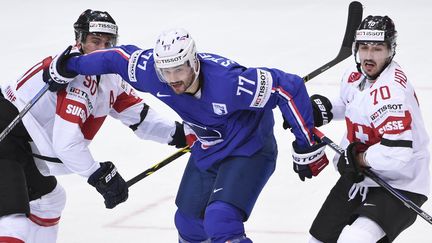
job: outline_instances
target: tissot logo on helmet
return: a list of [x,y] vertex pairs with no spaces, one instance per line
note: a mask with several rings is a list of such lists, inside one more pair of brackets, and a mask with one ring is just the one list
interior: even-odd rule
[[383,42],[385,39],[385,31],[381,30],[358,30],[356,33],[356,40],[359,41],[373,41],[371,42],[378,41]]
[[117,34],[117,25],[111,23],[105,22],[90,22],[89,25],[89,32],[93,33],[94,32],[102,33]]

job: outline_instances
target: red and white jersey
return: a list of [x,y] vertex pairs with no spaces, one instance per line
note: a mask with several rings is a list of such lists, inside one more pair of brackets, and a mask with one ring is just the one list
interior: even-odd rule
[[[342,141],[341,146],[346,148],[349,143],[357,141],[362,142],[370,146],[366,152],[366,160],[377,174],[393,187],[404,190],[427,195],[430,189],[429,154],[428,147],[429,137],[426,131],[417,98],[414,89],[400,66],[394,60],[381,74],[375,82],[370,82],[354,67],[346,72],[342,80],[340,95],[337,100],[332,100],[334,118],[344,118],[347,126],[347,132]],[[378,186],[368,178],[361,183],[365,186]]]
[[[64,163],[56,163],[35,159],[39,169],[45,175],[56,175],[68,173],[76,173],[86,177],[90,176],[100,165],[93,158],[88,146],[98,131],[108,114],[119,120],[125,125],[133,128],[135,134],[142,139],[148,139],[162,143],[171,142],[175,129],[175,122],[164,118],[149,107],[136,95],[132,87],[122,80],[119,75],[109,74],[100,76],[77,76],[73,81],[69,83],[66,89],[58,92],[48,92],[43,95],[23,118],[22,120],[33,141],[32,146],[33,153],[45,156],[58,158]],[[18,81],[9,83],[2,87],[3,95],[20,110],[46,85],[42,78],[43,70],[52,61],[50,56],[25,73]]]

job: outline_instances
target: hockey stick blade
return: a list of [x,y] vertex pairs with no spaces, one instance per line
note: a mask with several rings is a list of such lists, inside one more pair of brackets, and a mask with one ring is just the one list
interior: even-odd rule
[[356,31],[362,20],[363,8],[362,3],[355,1],[350,3],[349,7],[347,23],[342,45],[337,55],[334,59],[315,70],[304,77],[303,78],[304,82],[308,82],[311,79],[322,73],[328,69],[334,66],[347,58],[352,55],[352,43],[353,43]]
[[[404,204],[408,208],[412,210],[429,223],[432,224],[432,217],[413,202],[402,193],[394,188],[381,178],[377,175],[370,169],[366,169],[362,172],[380,186],[390,193]],[[320,131],[314,127],[314,134],[318,136],[321,140],[328,145],[337,153],[341,156],[345,156],[345,152],[343,148],[336,144],[329,138]]]
[[185,154],[190,151],[189,147],[187,146],[186,146],[160,162],[154,165],[148,169],[134,177],[126,182],[128,187],[130,187],[134,184],[148,176],[166,165]]

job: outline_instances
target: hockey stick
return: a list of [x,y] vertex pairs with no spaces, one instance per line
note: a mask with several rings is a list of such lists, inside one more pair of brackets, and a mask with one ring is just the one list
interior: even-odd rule
[[343,41],[340,49],[338,54],[334,59],[315,70],[303,77],[304,82],[308,82],[311,79],[322,73],[352,55],[352,43],[353,43],[356,31],[360,24],[362,19],[363,8],[361,2],[354,1],[350,3],[349,7],[347,23]]
[[48,83],[44,85],[44,86],[25,106],[19,113],[5,129],[4,129],[0,135],[0,143],[22,119],[24,116],[40,98],[47,92],[49,88],[49,84]]
[[154,165],[150,168],[139,174],[131,179],[127,181],[127,186],[130,187],[134,184],[153,173],[171,162],[190,151],[189,147],[187,146],[186,146],[168,157],[160,162]]
[[[429,223],[432,224],[432,217],[424,211],[402,193],[394,188],[381,178],[369,169],[366,169],[362,172],[371,179],[390,193],[404,204],[408,208],[412,210],[424,219]],[[337,153],[342,156],[345,156],[345,150],[339,146],[321,132],[318,129],[314,128],[314,134],[318,136],[322,141],[328,145]]]

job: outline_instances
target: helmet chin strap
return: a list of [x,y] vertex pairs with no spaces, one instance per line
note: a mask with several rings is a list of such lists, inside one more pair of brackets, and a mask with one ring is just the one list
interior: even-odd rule
[[193,80],[186,89],[185,92],[185,93],[189,93],[193,95],[198,92],[201,87],[200,88],[200,83],[198,77],[199,75],[195,73],[194,74],[194,78]]
[[194,76],[193,80],[186,89],[185,92],[194,95],[199,91],[201,87],[201,83],[199,81],[200,68],[200,64],[198,60],[197,59],[196,68],[198,70],[193,70]]

